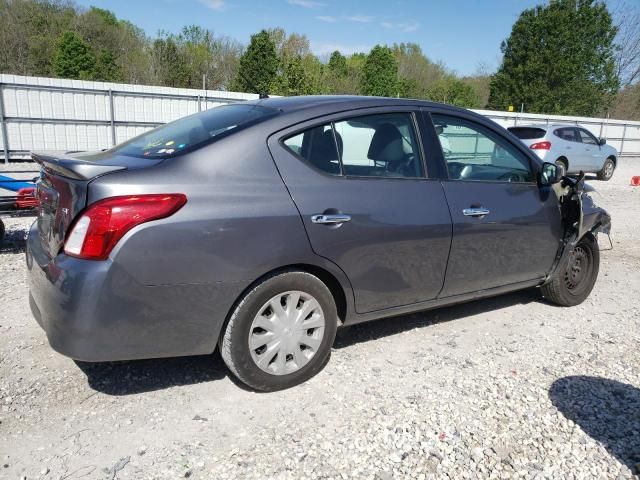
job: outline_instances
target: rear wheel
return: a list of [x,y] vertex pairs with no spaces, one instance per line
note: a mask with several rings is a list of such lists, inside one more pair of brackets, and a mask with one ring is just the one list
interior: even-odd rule
[[559,158],[555,163],[558,169],[559,177],[567,175],[568,168],[568,164],[567,160],[563,158]]
[[606,159],[600,172],[598,172],[597,176],[599,180],[607,181],[610,180],[613,175],[615,168],[615,164],[612,158],[610,157]]
[[320,371],[328,360],[337,329],[337,316],[335,303],[329,290],[323,282],[309,273],[291,270],[279,273],[266,278],[258,284],[243,297],[234,310],[219,343],[222,358],[231,371],[240,381],[257,390],[272,391],[288,388],[304,382]]
[[541,287],[543,297],[552,302],[562,306],[574,306],[580,304],[588,297],[594,286],[598,275],[599,267],[599,251],[597,241],[591,234],[586,234],[574,248],[564,266],[558,270],[553,278],[546,284]]

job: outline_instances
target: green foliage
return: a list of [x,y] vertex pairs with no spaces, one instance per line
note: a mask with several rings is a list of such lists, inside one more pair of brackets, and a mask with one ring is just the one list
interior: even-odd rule
[[388,46],[377,45],[371,51],[367,57],[362,70],[361,83],[361,90],[363,94],[377,96],[396,96],[398,93],[398,77],[397,79],[398,67],[393,52]]
[[313,93],[313,88],[311,80],[307,74],[303,65],[302,57],[296,56],[289,59],[282,74],[277,77],[274,82],[273,89],[274,94],[287,96],[306,95]]
[[428,98],[437,102],[445,103],[467,108],[475,107],[478,103],[478,99],[472,87],[455,77],[450,76],[435,82],[429,89],[428,94]]
[[238,74],[234,84],[237,89],[244,92],[257,93],[268,93],[274,84],[279,65],[275,44],[266,30],[263,30],[257,34],[252,35],[250,43],[247,49],[240,58]]
[[618,87],[618,79],[615,72],[614,51],[615,26],[605,4],[595,0],[551,0],[549,4],[524,11],[513,26],[510,37],[502,44],[503,62],[492,80],[489,102],[492,108],[506,109],[508,105],[519,105],[523,103],[528,112],[592,116],[602,113],[610,103]]
[[337,77],[345,77],[348,73],[347,59],[337,50],[331,54],[328,64],[328,68],[331,73]]
[[90,46],[75,32],[65,31],[60,37],[57,44],[53,68],[55,74],[60,77],[78,79],[93,79],[96,62],[95,55]]
[[[343,54],[337,50],[327,57],[319,58],[311,52],[309,41],[305,35],[272,28],[254,35],[243,53],[243,45],[232,38],[215,36],[213,31],[194,25],[187,26],[177,33],[162,32],[150,39],[140,28],[105,9],[78,7],[69,0],[0,0],[0,71],[22,75],[53,76],[193,88],[202,88],[203,78],[207,89],[256,91],[246,80],[261,90],[283,95],[316,94],[365,94],[429,99],[474,108],[506,108],[524,103],[526,110],[536,112],[593,115],[603,114],[615,95],[610,111],[612,117],[633,119],[640,115],[640,100],[637,86],[639,31],[637,27],[639,15],[627,9],[615,16],[621,31],[613,44],[616,30],[603,0],[548,0],[545,5],[524,11],[514,26],[510,37],[502,46],[504,57],[500,70],[494,75],[482,66],[471,76],[461,78],[440,62],[432,62],[415,42],[376,47],[368,53]],[[622,77],[625,88],[617,92],[617,74]]]
[[122,81],[122,73],[120,67],[117,65],[115,57],[111,50],[103,49],[96,56],[94,71],[92,75],[92,80],[103,81]]
[[164,38],[159,38],[154,41],[152,54],[153,56],[152,64],[154,69],[153,72],[155,77],[160,79],[163,85],[174,87],[183,87],[189,83],[190,72],[185,57],[178,47],[178,45],[172,36],[167,36]]

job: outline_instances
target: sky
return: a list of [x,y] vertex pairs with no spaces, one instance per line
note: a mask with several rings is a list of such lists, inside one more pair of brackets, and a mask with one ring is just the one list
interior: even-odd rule
[[375,45],[415,41],[432,61],[440,61],[460,75],[472,75],[483,65],[493,72],[501,62],[500,42],[508,37],[512,26],[522,10],[545,2],[545,0],[259,0],[79,0],[78,4],[88,6],[93,5],[113,11],[119,18],[128,20],[145,30],[148,35],[155,36],[159,30],[177,33],[184,25],[195,24],[214,31],[217,36],[229,36],[247,45],[251,35],[265,28],[282,27],[289,33],[295,32],[307,35],[313,52],[325,59],[334,49],[346,54],[362,51],[367,52]]

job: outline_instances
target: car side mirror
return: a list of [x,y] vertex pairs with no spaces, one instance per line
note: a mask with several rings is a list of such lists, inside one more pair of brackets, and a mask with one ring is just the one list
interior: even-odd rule
[[539,176],[539,183],[546,186],[554,184],[561,180],[560,173],[558,167],[554,163],[544,162],[540,171]]
[[602,146],[606,144],[606,139],[604,138],[599,138],[599,142],[598,142],[600,146]]

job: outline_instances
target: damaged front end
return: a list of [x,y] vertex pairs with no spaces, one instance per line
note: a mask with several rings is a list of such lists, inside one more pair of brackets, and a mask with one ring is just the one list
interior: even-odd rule
[[592,234],[595,238],[598,233],[609,235],[611,226],[611,216],[602,208],[597,206],[588,192],[593,191],[593,187],[586,185],[584,172],[580,172],[577,178],[564,177],[552,187],[558,199],[563,225],[563,234],[553,266],[544,283],[548,282],[556,273],[564,267],[569,260],[576,244],[586,235]]

